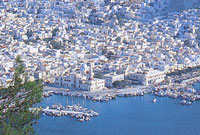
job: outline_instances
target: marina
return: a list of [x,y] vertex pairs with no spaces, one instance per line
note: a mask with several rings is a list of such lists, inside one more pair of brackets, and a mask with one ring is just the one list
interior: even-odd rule
[[[185,105],[192,105],[192,103],[198,100],[200,100],[200,95],[199,91],[195,90],[196,89],[192,86],[195,84],[199,84],[200,79],[199,72],[199,67],[196,68],[192,69],[191,69],[185,72],[183,72],[179,75],[174,75],[172,80],[173,82],[174,83],[169,83],[169,85],[165,87],[157,88],[155,92],[153,93],[157,96],[165,97],[164,96],[171,98],[179,98],[181,99],[180,104]],[[178,72],[180,73],[182,71],[178,71],[177,74]],[[193,70],[195,71],[192,71]]]
[[154,92],[153,92],[155,96],[163,97],[167,97],[175,99],[179,98],[183,101],[179,102],[181,103],[179,104],[190,105],[194,102],[198,100],[200,100],[200,93],[191,86],[188,85],[188,86],[181,85],[179,84],[174,85],[176,84],[169,86],[159,86],[155,88]]
[[[183,100],[179,103],[185,105],[192,105],[192,103],[198,100],[200,100],[200,93],[193,88],[192,85],[198,82],[199,82],[200,78],[196,76],[194,76],[186,77],[187,74],[183,75],[182,76],[181,82],[180,82],[175,81],[179,78],[181,77],[175,76],[173,79],[174,82],[170,82],[169,84],[165,84],[152,86],[137,86],[128,88],[120,89],[109,89],[101,91],[97,91],[93,92],[89,91],[84,91],[72,90],[65,88],[60,88],[45,86],[44,89],[44,97],[48,97],[54,95],[59,95],[75,97],[80,97],[88,100],[92,100],[94,102],[108,102],[108,101],[116,99],[116,97],[126,97],[143,96],[147,94],[155,93],[153,94],[156,96],[174,98],[179,98]],[[155,104],[156,100],[156,99],[152,100]],[[193,78],[190,77],[195,77]]]
[[[67,106],[67,104],[79,104],[87,108],[91,108],[98,112],[100,115],[97,117],[92,118],[89,122],[83,122],[85,123],[77,122],[76,118],[66,117],[50,117],[42,115],[37,125],[34,125],[35,130],[40,134],[45,135],[54,135],[55,130],[59,135],[65,135],[62,133],[66,133],[77,135],[91,135],[95,134],[98,135],[107,134],[114,135],[112,134],[121,135],[128,134],[141,135],[145,135],[151,133],[154,135],[180,135],[187,135],[191,134],[194,135],[198,135],[200,131],[198,127],[200,123],[200,117],[198,114],[200,110],[199,106],[200,102],[193,102],[192,105],[180,105],[181,98],[176,99],[172,98],[156,96],[153,94],[148,94],[144,96],[124,97],[116,97],[116,100],[111,100],[108,102],[94,102],[91,100],[87,100],[81,97],[54,95],[50,97],[44,99],[38,106],[42,105],[44,109],[47,106],[51,106],[54,104],[62,104],[63,106]],[[198,91],[200,90],[200,86],[198,83],[194,88]],[[154,98],[156,98],[156,102],[153,103]],[[151,130],[156,128],[160,130]]]
[[91,120],[91,117],[96,116],[97,116],[100,114],[94,111],[95,110],[90,110],[79,105],[67,105],[67,107],[63,107],[60,103],[60,105],[52,105],[52,107],[47,106],[46,108],[42,109],[43,115],[56,116],[58,117],[63,116],[68,116],[77,118],[79,122],[87,121]]
[[43,97],[48,97],[53,95],[59,95],[75,97],[81,97],[85,99],[92,100],[94,102],[107,102],[111,100],[113,100],[117,97],[122,97],[139,96],[144,96],[146,94],[152,93],[151,87],[141,86],[134,87],[130,88],[118,89],[113,89],[101,91],[94,92],[86,91],[81,91],[71,90],[71,91],[68,89],[60,88],[48,87],[46,86],[44,89],[44,94],[42,95],[46,95]]

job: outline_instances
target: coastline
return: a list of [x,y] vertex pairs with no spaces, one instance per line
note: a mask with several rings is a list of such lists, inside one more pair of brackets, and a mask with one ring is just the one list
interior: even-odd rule
[[[94,133],[97,135],[107,134],[114,135],[112,134],[119,135],[129,134],[140,135],[145,135],[151,133],[155,135],[180,135],[178,134],[187,135],[192,134],[196,135],[200,132],[198,126],[200,122],[199,115],[197,114],[199,111],[199,106],[198,108],[200,102],[196,102],[190,106],[183,106],[179,104],[180,99],[173,99],[165,97],[156,97],[157,101],[156,103],[151,102],[156,96],[152,94],[149,94],[145,96],[127,97],[117,97],[116,99],[109,102],[93,102],[90,100],[86,100],[83,98],[67,96],[57,95],[52,96],[48,98],[45,98],[41,104],[45,107],[46,106],[50,106],[56,103],[60,103],[64,106],[68,104],[80,104],[80,105],[94,110],[99,112],[100,116],[94,118],[87,122],[79,122],[76,118],[72,118],[67,116],[59,117],[51,116],[42,116],[35,127],[38,134],[45,135],[52,135],[56,132],[60,135],[64,135],[66,132],[70,134],[77,135],[93,135]],[[159,128],[159,130],[154,130],[155,128]],[[196,130],[192,130],[195,128]]]

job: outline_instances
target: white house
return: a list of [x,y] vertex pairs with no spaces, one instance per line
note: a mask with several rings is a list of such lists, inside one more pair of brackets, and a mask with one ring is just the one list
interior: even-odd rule
[[122,74],[110,73],[103,76],[104,80],[105,78],[105,83],[106,87],[113,87],[113,83],[116,81],[120,81],[124,80],[124,74]]
[[166,74],[165,76],[164,72],[157,70],[153,70],[149,69],[151,70],[147,70],[139,71],[134,73],[130,73],[129,76],[130,79],[134,81],[136,81],[144,85],[148,85],[160,83],[160,82],[164,81]]

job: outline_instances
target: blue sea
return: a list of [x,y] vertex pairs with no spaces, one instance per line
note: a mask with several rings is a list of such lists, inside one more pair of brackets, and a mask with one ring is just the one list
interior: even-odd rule
[[[43,100],[40,104],[45,107],[53,104],[57,104],[61,103],[62,105],[71,104],[79,104],[90,109],[94,109],[101,114],[97,117],[92,117],[91,121],[87,122],[79,122],[76,118],[72,118],[68,116],[61,117],[41,116],[37,123],[34,127],[36,131],[39,135],[200,135],[200,101],[196,101],[190,106],[185,106],[180,104],[180,99],[173,99],[165,97],[156,97],[158,102],[154,103],[152,101],[154,96],[150,94],[142,97],[129,97],[117,98],[114,100],[107,102],[93,102],[89,100],[85,100],[82,98],[78,98],[66,96],[61,96],[57,95],[49,97]],[[197,90],[200,90],[200,83],[199,83],[194,86]]]

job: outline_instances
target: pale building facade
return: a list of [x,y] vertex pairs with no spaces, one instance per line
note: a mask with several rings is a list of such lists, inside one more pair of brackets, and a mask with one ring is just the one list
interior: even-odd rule
[[147,70],[143,71],[139,71],[134,73],[130,73],[129,76],[130,79],[134,81],[138,82],[144,85],[150,85],[160,83],[164,81],[166,74],[165,76],[164,72],[157,70]]
[[120,81],[124,80],[124,74],[120,74],[110,73],[111,74],[107,74],[103,76],[103,79],[105,79],[105,83],[106,87],[113,87],[113,83],[116,81]]
[[105,80],[101,79],[93,78],[94,75],[93,71],[92,66],[88,67],[87,65],[83,64],[81,67],[79,72],[71,73],[67,75],[63,76],[59,76],[55,78],[55,82],[53,82],[57,85],[74,89],[78,89],[90,91],[97,91],[105,89]]

